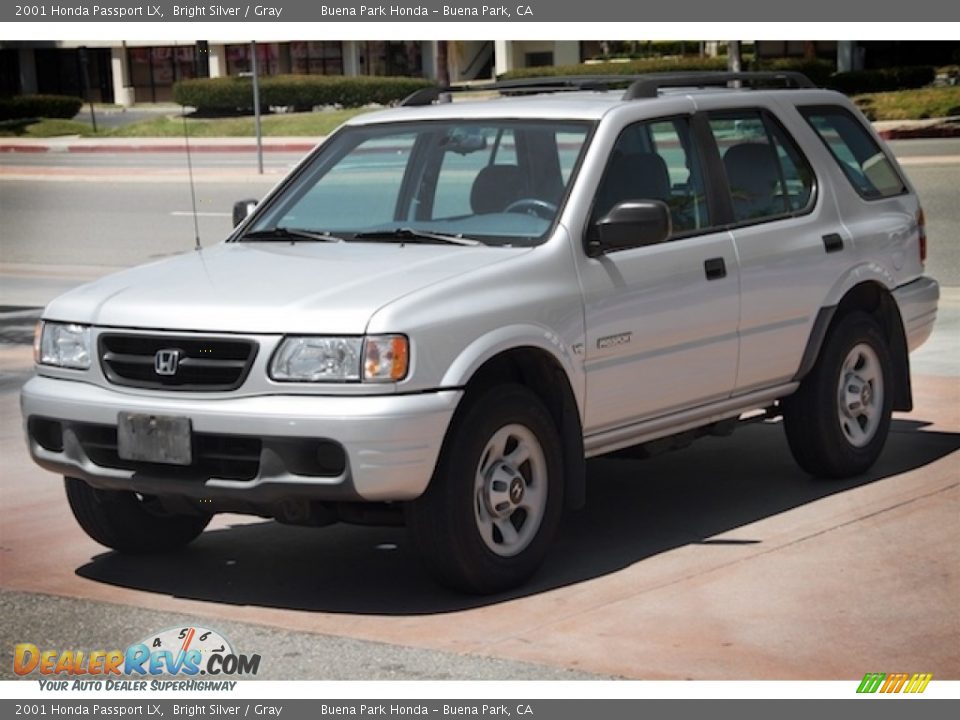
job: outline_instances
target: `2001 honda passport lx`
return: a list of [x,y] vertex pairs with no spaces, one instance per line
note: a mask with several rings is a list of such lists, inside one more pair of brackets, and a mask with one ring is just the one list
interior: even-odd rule
[[726,429],[747,413],[781,416],[793,456],[813,476],[846,477],[867,471],[885,444],[892,411],[912,408],[908,353],[928,338],[935,318],[939,285],[923,273],[926,245],[923,214],[916,194],[888,150],[845,96],[812,87],[803,75],[747,74],[638,76],[625,91],[609,89],[623,78],[573,78],[500,84],[505,98],[435,104],[439,90],[419,91],[398,108],[357,116],[322,143],[217,246],[115,274],[65,294],[46,307],[35,342],[37,374],[22,390],[22,407],[32,456],[42,467],[65,476],[67,498],[80,525],[94,540],[122,552],[166,551],[194,540],[216,511],[249,513],[297,524],[404,519],[416,546],[441,582],[471,592],[493,592],[519,585],[538,568],[558,527],[563,509],[585,501],[585,459],[673,436],[677,443]]

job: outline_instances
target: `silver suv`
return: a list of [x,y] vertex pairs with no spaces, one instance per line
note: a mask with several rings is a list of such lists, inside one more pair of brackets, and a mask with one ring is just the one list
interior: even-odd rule
[[923,213],[911,185],[869,125],[845,96],[814,88],[802,75],[745,74],[647,76],[625,79],[579,78],[501,84],[499,99],[437,103],[438,91],[420,91],[397,108],[356,117],[320,145],[215,247],[116,274],[63,295],[47,307],[35,343],[37,375],[23,388],[22,405],[31,452],[38,465],[65,476],[67,498],[80,525],[94,540],[124,553],[169,551],[198,537],[214,512],[242,512],[315,527],[334,522],[406,522],[413,543],[441,583],[470,592],[491,593],[521,584],[536,570],[558,528],[563,510],[585,502],[585,459],[634,447],[647,452],[728,430],[739,420],[781,416],[794,458],[813,476],[838,479],[867,471],[882,451],[893,410],[912,409],[908,354],[931,335],[939,285],[923,274],[926,246]]

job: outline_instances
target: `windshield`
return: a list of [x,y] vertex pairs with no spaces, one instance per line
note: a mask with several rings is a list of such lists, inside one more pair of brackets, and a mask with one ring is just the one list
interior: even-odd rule
[[553,224],[584,147],[590,127],[587,123],[505,120],[479,121],[447,121],[348,127],[338,132],[238,239],[256,240],[289,238],[288,230],[331,235],[347,241],[380,242],[442,242],[442,236],[472,239],[488,244],[529,246],[542,241]]

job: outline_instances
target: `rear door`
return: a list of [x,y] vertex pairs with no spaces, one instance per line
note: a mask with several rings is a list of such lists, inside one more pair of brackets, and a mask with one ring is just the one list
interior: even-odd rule
[[829,186],[813,172],[811,164],[779,119],[767,108],[732,108],[707,112],[710,130],[720,156],[732,220],[731,229],[740,265],[740,353],[734,392],[738,394],[791,381],[797,372],[816,317],[827,294],[851,260],[851,241],[839,219]]

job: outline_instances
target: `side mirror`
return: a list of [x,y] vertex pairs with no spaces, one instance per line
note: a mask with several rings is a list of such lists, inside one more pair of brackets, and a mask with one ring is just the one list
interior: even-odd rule
[[606,252],[657,244],[667,239],[672,231],[672,223],[669,209],[664,202],[657,200],[629,200],[618,203],[603,217],[592,225],[588,246],[588,254],[592,257],[596,257]]
[[233,206],[232,214],[233,226],[236,227],[248,217],[253,211],[258,203],[258,201],[254,199],[248,199],[235,202]]

